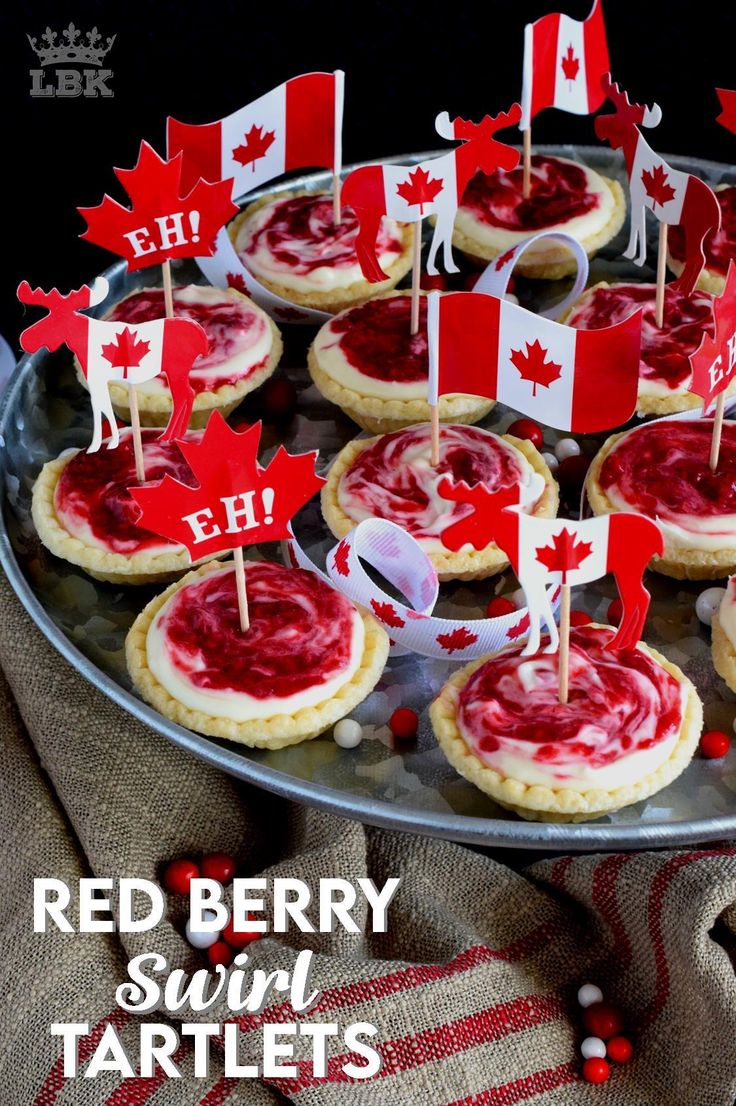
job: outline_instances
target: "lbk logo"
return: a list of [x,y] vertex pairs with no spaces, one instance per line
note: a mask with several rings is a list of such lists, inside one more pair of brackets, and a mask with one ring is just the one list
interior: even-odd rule
[[114,93],[107,83],[113,75],[113,71],[102,67],[104,59],[114,43],[116,35],[103,40],[95,27],[84,36],[71,22],[67,29],[62,32],[62,40],[57,42],[57,34],[48,27],[42,35],[40,41],[27,35],[29,43],[39,59],[41,68],[30,70],[31,80],[30,95],[35,98],[113,97]]

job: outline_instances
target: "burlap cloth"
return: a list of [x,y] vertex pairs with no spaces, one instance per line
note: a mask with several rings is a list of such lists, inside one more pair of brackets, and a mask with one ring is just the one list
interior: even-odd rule
[[[0,587],[3,758],[0,779],[2,833],[0,1106],[196,1106],[264,1106],[293,1100],[301,1106],[505,1106],[529,1102],[555,1106],[731,1106],[736,1095],[736,989],[729,951],[735,945],[736,855],[726,846],[679,852],[566,857],[539,861],[522,872],[455,844],[379,831],[290,804],[217,773],[134,721],[76,675],[40,635],[2,580]],[[177,1055],[185,1078],[124,1080],[107,1073],[94,1080],[63,1080],[59,1040],[48,1033],[53,1021],[88,1021],[99,1037],[108,1021],[116,1024],[133,1057],[137,1055],[136,1019],[117,1008],[114,994],[131,956],[154,949],[190,972],[204,963],[183,938],[178,914],[147,935],[33,935],[30,881],[48,874],[73,882],[82,875],[158,877],[163,862],[182,853],[231,850],[242,864],[242,874],[291,875],[316,884],[321,877],[402,876],[386,935],[303,935],[265,939],[250,946],[254,968],[289,967],[302,946],[317,950],[313,984],[323,995],[308,1020],[378,1023],[382,1072],[367,1084],[339,1081],[339,1046],[332,1047],[331,1081],[315,1080],[305,1060],[298,1080],[266,1083],[224,1078],[219,1048],[215,1047],[208,1079],[194,1080],[188,1044]],[[581,1082],[578,1049],[581,1036],[575,990],[590,978],[622,1007],[636,1040],[636,1059],[601,1088]],[[261,1020],[290,1020],[291,1012],[278,997],[264,1015],[243,1018],[243,1061],[258,1062]],[[226,1020],[226,1008],[195,1016],[204,1021]]]

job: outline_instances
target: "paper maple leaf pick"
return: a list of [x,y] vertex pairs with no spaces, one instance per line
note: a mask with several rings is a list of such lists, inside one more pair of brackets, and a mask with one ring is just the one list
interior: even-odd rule
[[692,379],[690,390],[703,398],[705,414],[715,398],[716,406],[711,446],[710,467],[714,472],[718,461],[726,392],[736,373],[736,264],[731,260],[722,294],[713,300],[715,331],[713,337],[704,333],[699,347],[689,358],[692,369]]

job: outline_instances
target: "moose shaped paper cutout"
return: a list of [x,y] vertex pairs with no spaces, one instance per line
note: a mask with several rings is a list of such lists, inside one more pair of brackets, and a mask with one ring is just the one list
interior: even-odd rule
[[494,117],[486,116],[478,123],[458,118],[451,121],[447,112],[439,113],[434,125],[439,135],[448,140],[459,140],[462,144],[452,151],[414,166],[388,164],[364,166],[353,170],[345,179],[342,190],[343,203],[352,207],[358,218],[360,228],[355,245],[363,276],[372,283],[384,282],[388,275],[381,269],[376,253],[376,242],[382,218],[387,216],[400,222],[415,223],[432,214],[437,216],[426,266],[427,273],[437,275],[436,258],[441,244],[445,269],[449,272],[459,272],[452,257],[452,233],[456,211],[469,180],[477,170],[489,174],[500,168],[510,171],[519,164],[519,151],[494,139],[496,132],[518,123],[521,107],[515,103],[509,110]]
[[607,647],[613,649],[632,649],[641,637],[651,597],[642,583],[643,574],[652,557],[663,553],[662,533],[656,523],[642,515],[620,512],[579,521],[539,518],[520,512],[517,487],[493,492],[481,483],[471,487],[462,482],[454,484],[445,477],[439,485],[439,493],[448,500],[472,505],[473,513],[447,527],[440,536],[446,548],[456,551],[467,543],[479,550],[494,541],[508,557],[525,595],[530,620],[529,635],[524,654],[539,652],[542,621],[546,626],[551,640],[544,652],[555,652],[559,645],[559,636],[547,588],[550,584],[573,585],[590,582],[612,572],[624,607],[620,625]]
[[714,298],[713,305],[715,328],[714,336],[704,333],[699,347],[689,358],[692,369],[692,379],[689,390],[702,397],[705,413],[715,398],[726,390],[731,383],[736,372],[736,264],[731,260],[722,294]]
[[314,471],[317,451],[291,456],[281,445],[266,469],[259,465],[257,458],[261,429],[260,422],[241,432],[233,431],[219,412],[214,411],[202,436],[196,441],[181,439],[177,443],[198,484],[194,487],[180,483],[167,473],[160,482],[129,489],[141,509],[140,523],[144,528],[186,547],[193,560],[254,543],[290,538],[290,520],[326,481]]
[[640,132],[639,127],[656,127],[661,120],[661,109],[655,104],[650,107],[630,102],[628,95],[607,74],[602,81],[603,90],[614,106],[615,114],[600,115],[595,121],[595,132],[600,139],[609,143],[613,149],[623,151],[629,179],[631,207],[631,226],[629,242],[623,256],[642,266],[646,259],[646,210],[651,210],[660,222],[683,227],[685,261],[683,271],[671,286],[686,295],[691,293],[705,264],[704,241],[709,233],[719,229],[721,222],[721,210],[714,192],[699,178],[671,167],[649,145]]
[[533,313],[506,300],[476,292],[461,292],[444,295],[434,292],[428,298],[429,381],[427,402],[436,406],[440,395],[455,393],[472,394],[494,399],[557,429],[586,433],[610,429],[627,421],[637,406],[641,337],[641,311],[612,326],[595,330],[578,330]]
[[83,314],[85,310],[100,304],[106,299],[109,287],[105,278],[99,276],[92,286],[84,286],[65,295],[55,289],[45,292],[40,288],[32,289],[26,280],[20,284],[16,294],[22,303],[47,308],[47,315],[23,331],[20,337],[21,347],[29,354],[44,346],[52,352],[64,344],[76,354],[85,377],[93,410],[93,436],[87,452],[96,452],[101,446],[103,417],[108,424],[110,437],[108,448],[115,448],[119,442],[119,431],[109,391],[109,384],[114,381],[135,385],[152,379],[161,373],[165,375],[172,397],[173,408],[169,422],[161,436],[165,441],[182,436],[187,431],[194,400],[189,376],[194,360],[208,353],[209,345],[206,333],[198,323],[183,317],[156,320],[137,324],[98,320]]
[[89,225],[81,237],[125,258],[131,271],[174,259],[212,254],[218,230],[239,211],[231,199],[232,180],[209,183],[199,180],[185,196],[181,195],[182,156],[178,155],[168,161],[163,159],[144,141],[141,145],[137,165],[131,170],[113,170],[130,197],[131,207],[127,208],[106,195],[98,206],[78,209]]
[[736,134],[736,90],[730,90],[717,88],[716,90],[722,109],[716,120],[720,125],[731,132]]

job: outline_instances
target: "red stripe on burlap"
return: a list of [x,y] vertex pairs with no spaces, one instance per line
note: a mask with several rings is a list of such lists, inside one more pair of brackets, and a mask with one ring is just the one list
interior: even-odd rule
[[560,858],[553,863],[550,875],[550,882],[560,889],[564,889],[567,871],[573,861],[573,856],[565,856]]
[[[124,1079],[111,1095],[105,1101],[105,1106],[143,1106],[155,1093],[168,1077],[164,1070],[158,1065],[153,1076],[145,1078],[139,1075],[132,1079]],[[178,1064],[184,1057],[191,1046],[187,1045],[182,1045],[172,1054],[171,1059],[174,1064]]]
[[570,1061],[553,1068],[545,1069],[502,1085],[484,1091],[449,1104],[447,1106],[513,1106],[539,1094],[541,1094],[581,1080],[578,1061]]
[[[556,996],[531,995],[494,1006],[449,1023],[431,1027],[421,1032],[389,1041],[371,1042],[372,1046],[382,1059],[382,1067],[373,1079],[381,1079],[458,1055],[470,1049],[497,1041],[511,1035],[546,1024],[564,1016],[562,1001]],[[311,1061],[296,1062],[300,1074],[294,1079],[270,1080],[266,1081],[290,1098],[308,1088],[327,1083],[332,1084],[362,1082],[345,1075],[343,1068],[349,1061],[360,1064],[363,1060],[354,1052],[330,1058],[327,1065],[327,1075],[323,1078],[314,1077]]]
[[[90,1034],[80,1040],[78,1046],[78,1059],[80,1064],[89,1059],[95,1050],[107,1026],[111,1024],[120,1031],[130,1020],[131,1015],[117,1006],[91,1030]],[[63,1056],[60,1056],[51,1068],[34,1101],[34,1106],[52,1106],[61,1090],[68,1081],[63,1074]]]
[[239,1080],[235,1078],[223,1076],[213,1086],[201,1100],[200,1106],[221,1106],[231,1094],[238,1084]]
[[610,960],[615,962],[617,972],[622,972],[630,965],[632,957],[632,948],[628,933],[620,911],[617,893],[617,880],[619,872],[634,854],[615,854],[606,858],[598,864],[593,874],[591,896],[593,905],[609,928],[612,938],[611,947],[603,958],[604,962]]

